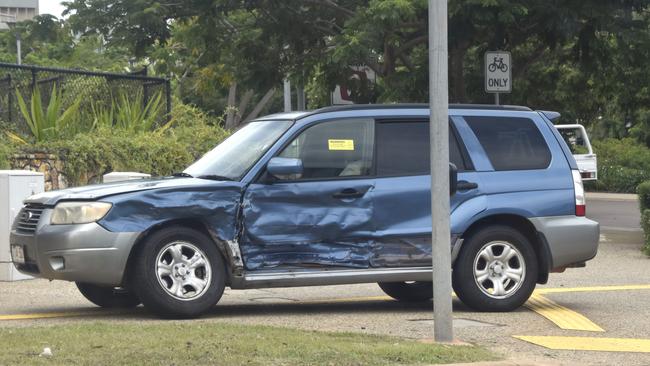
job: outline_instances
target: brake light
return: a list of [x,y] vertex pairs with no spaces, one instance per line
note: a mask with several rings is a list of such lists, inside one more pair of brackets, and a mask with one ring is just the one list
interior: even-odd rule
[[572,170],[573,181],[574,183],[575,205],[575,216],[586,216],[586,205],[585,194],[582,180],[580,172],[577,170]]

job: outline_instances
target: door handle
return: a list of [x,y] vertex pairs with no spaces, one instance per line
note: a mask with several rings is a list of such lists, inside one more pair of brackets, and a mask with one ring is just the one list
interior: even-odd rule
[[474,182],[470,182],[462,180],[457,182],[457,190],[460,191],[464,191],[478,188],[478,184]]
[[357,190],[353,188],[347,188],[332,195],[333,198],[342,199],[354,199],[359,198],[364,196],[366,192],[362,192]]

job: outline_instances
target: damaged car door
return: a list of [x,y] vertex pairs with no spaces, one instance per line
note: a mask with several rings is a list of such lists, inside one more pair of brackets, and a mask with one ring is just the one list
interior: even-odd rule
[[[376,247],[372,263],[374,267],[431,266],[431,187],[430,164],[429,121],[425,119],[407,119],[394,118],[377,121],[376,130],[376,187],[374,193],[376,233]],[[449,159],[458,169],[459,190],[451,199],[451,207],[452,211],[461,203],[477,195],[477,191],[474,185],[469,186],[467,180],[477,181],[468,177],[467,153],[461,148],[454,126],[450,122],[449,133]]]
[[362,118],[353,118],[318,122],[307,126],[295,134],[276,156],[270,159],[264,173],[248,187],[244,197],[243,208],[244,229],[240,246],[247,271],[274,268],[329,267],[369,268],[372,255],[372,238],[375,228],[373,222],[373,192],[375,181],[373,177],[374,132],[375,124],[374,119]]

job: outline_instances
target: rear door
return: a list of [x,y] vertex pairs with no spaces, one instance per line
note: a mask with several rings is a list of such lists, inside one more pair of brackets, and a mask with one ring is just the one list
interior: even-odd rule
[[[377,226],[375,251],[372,264],[376,267],[417,266],[431,266],[431,190],[430,163],[429,121],[425,119],[403,120],[377,120],[376,129],[376,184],[374,192],[374,221]],[[479,194],[479,185],[469,184],[478,182],[464,146],[459,143],[458,136],[454,125],[450,123],[449,144],[450,161],[456,165],[459,172],[458,179],[462,182],[460,191],[450,199],[452,211],[462,203]]]
[[480,171],[481,189],[488,199],[488,207],[492,213],[507,213],[516,214],[526,217],[567,215],[575,213],[575,204],[572,179],[567,160],[560,149],[549,149],[549,141],[557,146],[557,141],[553,133],[536,113],[509,113],[505,115],[465,115],[462,119],[475,137],[483,152],[476,154],[485,156],[488,160],[489,169]]

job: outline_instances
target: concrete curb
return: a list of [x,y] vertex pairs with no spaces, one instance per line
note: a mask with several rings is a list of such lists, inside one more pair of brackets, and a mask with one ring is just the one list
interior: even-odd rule
[[465,363],[445,364],[443,365],[450,366],[557,366],[561,364],[545,363],[540,363],[529,361],[518,361],[506,360],[504,361],[491,361],[471,363]]
[[586,196],[587,200],[593,199],[596,200],[619,201],[638,201],[638,196],[635,194],[611,193],[597,192],[586,192]]
[[444,364],[447,366],[557,366],[561,364],[545,363],[541,363],[529,361],[484,361],[486,362],[462,363],[454,363]]

